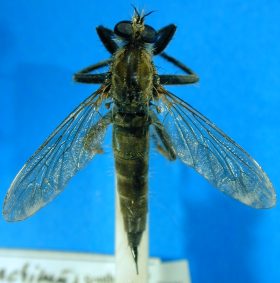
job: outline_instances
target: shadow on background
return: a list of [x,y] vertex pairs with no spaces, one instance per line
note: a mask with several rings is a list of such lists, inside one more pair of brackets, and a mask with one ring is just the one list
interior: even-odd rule
[[[188,240],[185,247],[187,251],[193,283],[205,283],[209,282],[222,283],[226,282],[253,283],[259,282],[255,276],[256,272],[252,269],[253,263],[251,263],[253,251],[255,243],[253,233],[256,220],[254,209],[248,208],[218,195],[211,196],[208,202],[204,202],[196,203],[188,198],[185,202],[185,216],[186,216],[184,229]],[[198,188],[205,192],[205,188]]]
[[28,158],[63,120],[82,102],[87,92],[82,96],[74,95],[75,89],[75,85],[72,81],[72,73],[51,65],[38,65],[23,63],[17,66],[14,76],[15,87],[14,92],[14,107],[15,111],[14,124],[14,130],[12,139],[17,146],[15,155],[21,160]]
[[[113,230],[114,216],[113,211],[114,205],[113,172],[108,177],[108,172],[112,165],[110,154],[106,154],[109,146],[105,146],[106,152],[76,176],[65,189],[67,189],[45,208],[29,219],[18,223],[10,223],[0,222],[2,246],[9,247],[81,251],[90,251],[105,253],[113,253]],[[11,160],[9,174],[5,177],[6,181],[1,191],[1,199],[5,197],[6,190],[18,171],[28,159],[63,120],[88,96],[98,87],[94,86],[83,86],[72,82],[72,72],[63,69],[52,65],[45,65],[26,63],[19,63],[10,77],[13,84],[13,98],[10,106],[13,110],[11,134],[9,140],[12,150],[8,155],[7,159]],[[20,233],[21,237],[16,240],[12,236]],[[108,235],[108,225],[112,231]],[[98,170],[100,165],[102,169]]]
[[[0,25],[0,36],[1,40],[0,49],[0,58],[2,59],[6,57],[11,51],[15,44],[13,36],[10,30],[9,29],[8,25],[3,22],[1,22]],[[2,68],[4,67],[2,63]]]

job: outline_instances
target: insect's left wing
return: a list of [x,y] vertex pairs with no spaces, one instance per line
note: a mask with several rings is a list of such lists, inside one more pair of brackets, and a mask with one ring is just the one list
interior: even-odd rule
[[100,112],[106,101],[101,98],[103,94],[98,91],[88,98],[67,117],[55,130],[43,144],[26,163],[17,175],[11,185],[5,199],[3,209],[3,216],[8,221],[16,221],[25,219],[33,214],[52,200],[62,191],[71,177],[75,175],[77,171],[84,167],[94,156],[97,153],[101,152],[101,145],[104,138],[106,127],[111,123],[109,114],[102,116]]
[[157,135],[157,145],[166,152],[167,157],[172,160],[172,156],[175,155],[185,163],[193,168],[213,185],[221,191],[247,205],[257,208],[268,208],[274,206],[276,202],[276,196],[275,191],[268,177],[255,160],[237,144],[205,117],[191,106],[176,96],[162,89],[158,100],[155,100],[151,108],[158,118],[154,120],[153,133]]

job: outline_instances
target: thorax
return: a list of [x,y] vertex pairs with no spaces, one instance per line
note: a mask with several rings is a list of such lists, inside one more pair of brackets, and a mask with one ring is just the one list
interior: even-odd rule
[[149,101],[152,97],[153,87],[153,82],[155,74],[155,69],[151,59],[151,55],[149,51],[144,48],[133,48],[129,46],[126,46],[117,51],[114,56],[110,71],[111,73],[111,95],[115,102],[118,108],[122,108],[124,112],[136,112],[148,106]]

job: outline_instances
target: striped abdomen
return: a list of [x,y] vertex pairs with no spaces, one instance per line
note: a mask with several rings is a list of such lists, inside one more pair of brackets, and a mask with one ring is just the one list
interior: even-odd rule
[[113,144],[117,181],[117,189],[118,189],[121,212],[123,216],[124,226],[128,239],[128,243],[132,251],[136,265],[137,263],[137,249],[140,243],[142,235],[145,230],[146,225],[147,205],[148,175],[148,163],[149,137],[147,119],[145,115],[141,117],[136,114],[130,114],[129,121],[124,123],[128,115],[126,114],[119,115],[121,123],[115,122],[113,126]]

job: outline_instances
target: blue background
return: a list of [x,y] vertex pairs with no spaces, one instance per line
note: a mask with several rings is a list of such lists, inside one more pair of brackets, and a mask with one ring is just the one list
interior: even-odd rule
[[[184,62],[200,75],[200,83],[194,86],[183,86],[169,88],[207,116],[246,149],[259,162],[269,175],[276,189],[280,190],[279,171],[280,148],[279,144],[280,128],[279,108],[280,104],[280,2],[275,0],[267,1],[230,0],[200,1],[134,1],[137,7],[158,11],[147,17],[147,23],[157,28],[174,22],[179,28],[167,51]],[[95,27],[100,24],[112,28],[117,21],[130,19],[132,12],[131,1],[67,1],[55,0],[41,1],[1,0],[0,7],[0,195],[1,202],[13,178],[22,165],[61,120],[86,97],[95,90],[95,86],[72,83],[72,73],[109,56],[95,33]],[[280,282],[280,206],[270,210],[254,210],[231,199],[214,189],[196,173],[179,162],[170,163],[152,150],[150,170],[150,254],[165,259],[189,258],[193,283],[219,282],[260,283]],[[97,158],[73,179],[63,194],[33,217],[21,223],[6,223],[0,218],[0,247],[46,249],[114,254],[114,170],[112,154],[110,150],[110,135],[108,135],[105,149],[107,153]],[[181,73],[158,59],[159,72]]]

